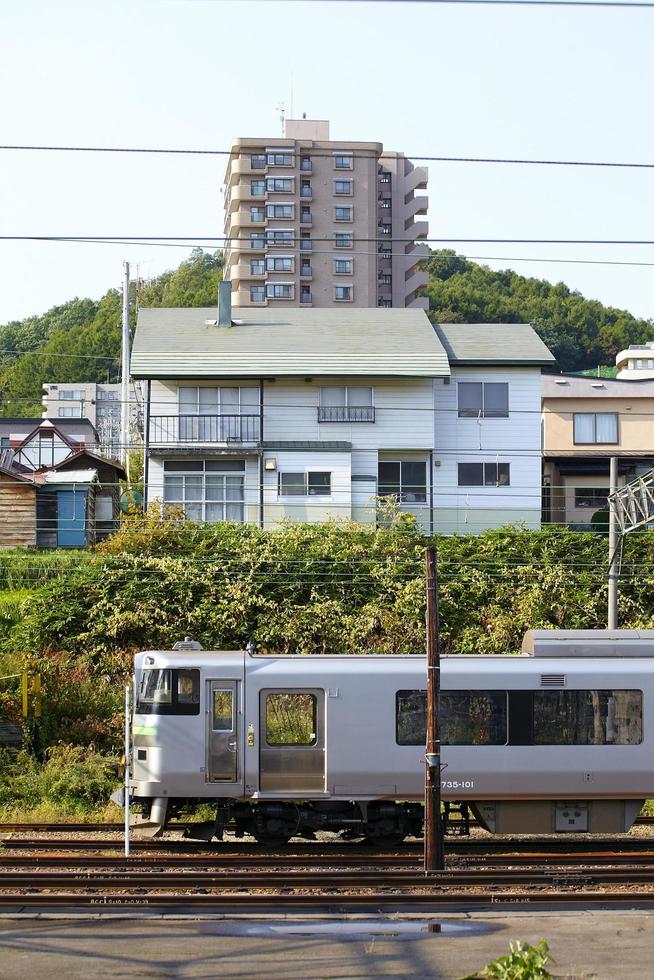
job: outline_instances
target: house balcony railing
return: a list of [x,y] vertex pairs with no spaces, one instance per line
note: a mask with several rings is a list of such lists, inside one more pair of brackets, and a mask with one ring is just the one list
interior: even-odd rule
[[181,414],[182,415],[150,416],[149,439],[150,445],[171,445],[200,443],[207,444],[251,444],[260,442],[260,418],[258,414],[226,415],[228,414],[203,415]]
[[348,422],[353,423],[360,422],[375,423],[375,408],[372,406],[322,406],[318,408],[318,422]]

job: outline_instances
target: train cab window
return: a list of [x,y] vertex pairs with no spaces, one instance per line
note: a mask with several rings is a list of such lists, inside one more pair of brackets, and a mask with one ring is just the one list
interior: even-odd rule
[[642,691],[629,690],[551,690],[533,692],[533,745],[634,745],[642,742]]
[[214,689],[213,694],[213,707],[212,730],[215,732],[232,732],[234,728],[234,693],[232,689]]
[[197,668],[188,669],[155,668],[142,670],[135,712],[143,714],[196,715],[200,713],[200,672]]
[[150,670],[144,670],[142,674],[138,700],[139,706],[149,704],[172,704],[171,673],[173,672],[169,669],[152,669]]
[[308,693],[277,692],[268,694],[266,698],[266,740],[268,745],[287,745],[310,746],[316,744],[317,736],[317,715],[316,696]]
[[[440,694],[439,716],[440,738],[442,745],[504,745],[507,741],[507,696],[505,691],[445,691]],[[396,740],[399,745],[426,745],[426,691],[397,691],[396,700]]]

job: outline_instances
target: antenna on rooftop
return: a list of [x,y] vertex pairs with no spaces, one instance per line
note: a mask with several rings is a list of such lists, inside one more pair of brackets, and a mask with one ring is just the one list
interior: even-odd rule
[[284,134],[284,128],[286,108],[285,103],[280,103],[275,107],[280,113],[280,120],[282,132],[282,137]]

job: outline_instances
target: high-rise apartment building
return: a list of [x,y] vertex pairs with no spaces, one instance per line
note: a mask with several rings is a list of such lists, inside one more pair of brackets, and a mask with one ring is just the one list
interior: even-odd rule
[[417,293],[428,281],[423,266],[428,255],[426,214],[428,201],[426,194],[427,169],[414,166],[402,153],[384,152],[380,143],[330,141],[327,120],[285,120],[283,137],[266,139],[242,138],[233,143],[225,177],[225,278],[231,281],[234,306],[332,306],[428,308],[428,301]]

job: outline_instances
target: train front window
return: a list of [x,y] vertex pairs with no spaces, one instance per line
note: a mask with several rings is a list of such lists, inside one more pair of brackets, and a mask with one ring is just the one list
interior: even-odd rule
[[144,714],[188,715],[197,715],[200,711],[200,671],[196,668],[155,668],[142,670],[135,711]]
[[268,745],[287,745],[310,746],[316,744],[316,697],[308,693],[268,693],[266,700],[266,740]]
[[149,670],[144,670],[142,674],[138,700],[139,706],[150,704],[172,704],[171,669],[151,669]]
[[533,745],[634,745],[642,742],[642,691],[629,690],[551,690],[533,692]]
[[[439,718],[440,740],[442,745],[504,745],[507,741],[507,697],[505,691],[444,691],[439,694]],[[396,699],[396,742],[401,745],[426,745],[426,691],[406,690],[397,692]]]

